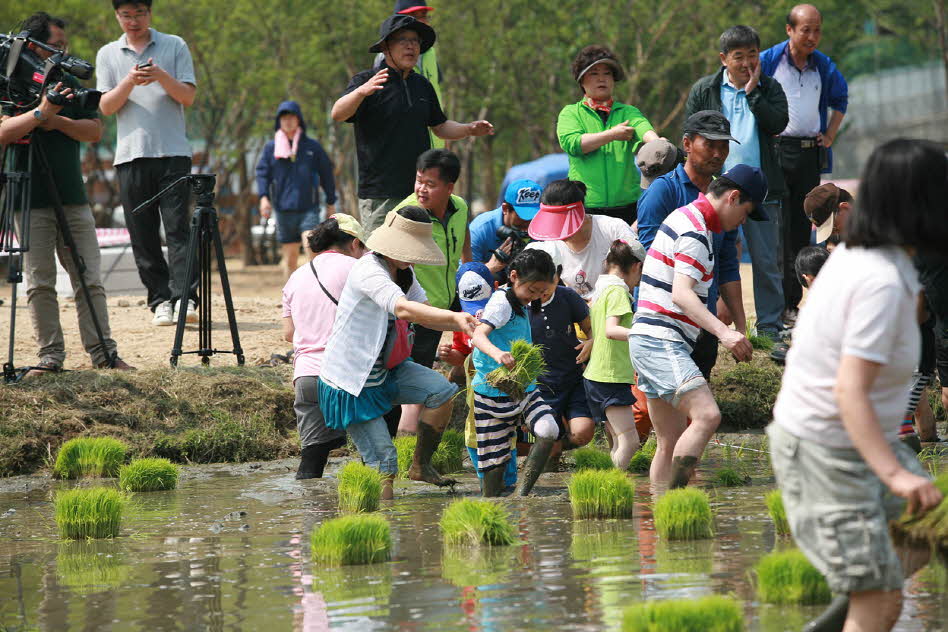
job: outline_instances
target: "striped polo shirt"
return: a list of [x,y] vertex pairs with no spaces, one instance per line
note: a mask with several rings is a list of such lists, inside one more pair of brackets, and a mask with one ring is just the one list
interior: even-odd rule
[[672,300],[672,284],[676,273],[687,275],[697,281],[694,291],[705,304],[713,277],[714,259],[712,248],[712,232],[720,232],[721,228],[716,212],[704,195],[700,194],[695,201],[670,213],[660,227],[645,260],[639,292],[638,308],[630,334],[645,335],[657,338],[683,342],[692,349],[700,329]]

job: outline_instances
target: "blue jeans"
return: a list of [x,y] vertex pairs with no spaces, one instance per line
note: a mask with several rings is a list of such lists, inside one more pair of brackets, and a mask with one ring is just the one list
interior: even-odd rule
[[767,202],[762,207],[762,211],[769,217],[769,221],[759,221],[749,220],[743,224],[743,233],[752,261],[754,302],[755,304],[758,330],[775,335],[783,326],[782,315],[785,305],[783,287],[783,275],[780,268],[780,202]]
[[692,358],[685,342],[657,338],[639,334],[629,335],[630,355],[637,374],[639,390],[649,399],[662,399],[677,407],[682,397],[687,393],[707,385],[706,380]]
[[356,446],[365,465],[378,470],[384,474],[398,474],[398,462],[397,451],[389,434],[384,418],[379,417],[366,422],[351,425],[346,429]]

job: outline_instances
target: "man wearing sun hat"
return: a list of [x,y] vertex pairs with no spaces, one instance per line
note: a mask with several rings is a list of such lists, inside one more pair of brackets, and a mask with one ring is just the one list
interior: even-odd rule
[[335,102],[331,114],[334,121],[354,123],[359,172],[358,187],[360,219],[368,236],[381,224],[387,212],[412,193],[415,160],[430,147],[429,128],[441,139],[454,140],[493,133],[493,127],[486,119],[464,124],[446,118],[438,96],[430,82],[413,69],[421,56],[435,44],[436,35],[431,27],[409,15],[395,14],[386,19],[379,28],[379,40],[369,48],[369,52],[385,54],[385,61],[380,69],[371,68],[353,76],[344,94]]
[[470,224],[472,259],[485,264],[493,274],[498,274],[505,269],[508,262],[529,240],[527,232],[530,222],[539,210],[542,187],[534,181],[527,179],[513,181],[506,189],[501,207],[480,214]]
[[849,192],[832,183],[826,183],[813,188],[806,196],[803,203],[804,210],[811,223],[816,227],[816,244],[825,243],[832,235],[840,236],[852,209],[853,197]]

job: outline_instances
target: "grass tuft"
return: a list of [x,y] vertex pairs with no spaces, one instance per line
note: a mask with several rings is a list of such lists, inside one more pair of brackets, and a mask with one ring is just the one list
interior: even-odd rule
[[764,428],[773,418],[772,411],[781,384],[782,372],[781,368],[771,361],[767,354],[755,354],[753,361],[734,364],[728,354],[720,356],[719,367],[712,375],[710,386],[722,415],[721,428],[737,431],[748,429]]
[[67,441],[61,447],[58,453],[53,472],[55,477],[63,479],[75,479],[85,477],[114,477],[118,475],[120,467],[125,462],[126,450],[125,444],[118,440],[106,437],[78,438]]
[[627,518],[632,516],[634,496],[634,487],[624,472],[616,469],[609,470],[583,470],[571,476],[568,483],[568,489],[574,517],[579,519],[598,518]]
[[737,467],[727,466],[717,471],[714,476],[714,484],[723,487],[733,487],[750,485],[751,479],[740,471]]
[[58,493],[54,499],[55,519],[62,539],[113,538],[118,535],[121,523],[122,515],[127,499],[122,493],[112,488],[97,487],[74,489]]
[[509,369],[503,366],[487,374],[486,380],[489,384],[517,400],[523,399],[527,387],[535,381],[547,368],[542,353],[542,347],[523,340],[515,340],[511,346],[510,352],[516,362],[514,369]]
[[790,527],[787,518],[780,490],[772,490],[766,494],[765,501],[771,518],[774,524],[777,535],[784,536],[791,535]]
[[757,595],[765,603],[778,604],[811,605],[828,603],[831,599],[831,593],[828,584],[822,575],[799,550],[775,551],[761,558],[755,568],[757,579]]
[[944,497],[938,506],[921,515],[913,515],[906,512],[894,525],[896,530],[914,540],[922,540],[929,541],[948,550],[948,472],[940,475],[934,482],[935,486],[941,491]]
[[572,451],[576,471],[588,470],[609,470],[615,467],[609,454],[593,447],[584,447]]
[[121,468],[119,474],[119,487],[123,490],[130,492],[140,492],[161,491],[175,489],[177,485],[179,468],[166,459],[158,458],[135,459],[128,465]]
[[515,531],[505,508],[497,503],[487,500],[461,499],[453,502],[445,509],[439,522],[446,544],[456,544],[502,546],[515,543]]
[[688,540],[708,538],[713,537],[713,518],[707,493],[700,489],[689,487],[669,491],[656,502],[653,511],[655,527],[663,538],[674,540]]
[[[446,429],[443,434],[438,447],[432,457],[432,466],[441,474],[450,474],[462,469],[464,456],[466,450],[465,441],[463,433],[453,429]],[[403,435],[397,437],[393,440],[398,456],[398,474],[400,478],[407,478],[413,460],[417,439],[415,435]]]
[[649,437],[645,443],[641,447],[633,456],[628,467],[629,471],[640,473],[648,473],[650,469],[651,463],[657,449],[657,442],[654,435]]
[[744,628],[742,607],[739,602],[732,597],[714,595],[695,600],[656,600],[639,603],[626,609],[623,616],[621,632],[653,632],[664,631],[687,632],[741,632]]
[[753,349],[768,352],[772,351],[775,345],[775,341],[765,335],[761,335],[757,333],[756,323],[754,319],[748,319],[746,326],[746,330],[745,334],[749,341],[752,345]]
[[368,564],[390,560],[391,541],[390,526],[386,519],[378,515],[348,515],[326,521],[311,533],[311,552],[313,561],[319,564],[329,566]]
[[338,484],[339,510],[343,512],[371,512],[378,510],[382,489],[382,474],[377,470],[356,461],[350,461],[340,471],[338,477]]

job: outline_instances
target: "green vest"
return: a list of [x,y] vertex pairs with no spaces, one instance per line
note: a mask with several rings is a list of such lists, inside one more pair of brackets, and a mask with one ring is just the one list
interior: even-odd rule
[[[442,109],[445,109],[440,83],[440,70],[437,57],[436,48],[434,46],[420,56],[416,65],[416,70],[431,83],[435,91]],[[430,141],[431,147],[436,149],[445,147],[445,141],[437,136],[433,131],[429,129]]]
[[[459,267],[468,230],[469,218],[468,206],[462,198],[451,194],[450,202],[443,222],[429,212],[433,225],[433,239],[446,257],[447,262],[444,266],[422,265],[413,265],[415,276],[426,293],[430,304],[435,307],[448,309],[454,301],[457,291],[455,276]],[[395,210],[407,206],[418,206],[417,199],[413,193],[396,206]]]

